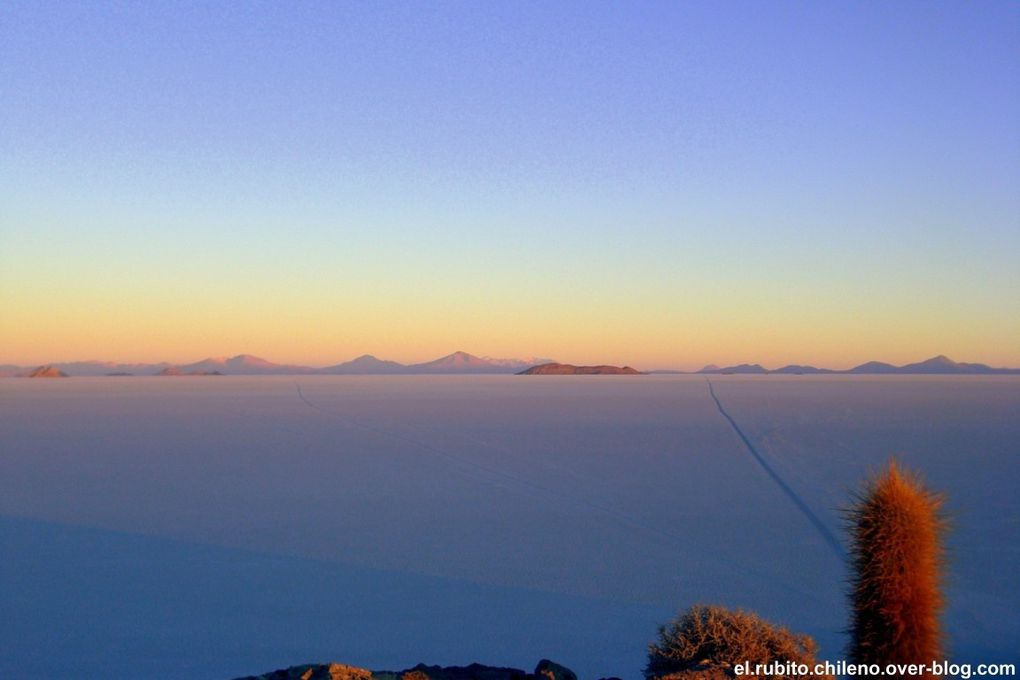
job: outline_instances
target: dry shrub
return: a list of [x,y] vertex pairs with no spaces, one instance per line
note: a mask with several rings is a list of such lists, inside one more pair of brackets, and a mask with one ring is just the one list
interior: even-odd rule
[[852,618],[849,657],[855,663],[927,663],[943,657],[941,632],[939,619],[943,606],[941,591],[944,562],[942,540],[946,526],[941,510],[942,498],[926,489],[915,475],[902,472],[893,460],[885,472],[867,483],[848,513],[852,543],[851,555],[854,572],[851,582]]
[[[767,664],[771,662],[805,664],[811,669],[815,663],[816,644],[810,636],[792,633],[785,628],[772,625],[750,612],[728,610],[722,607],[698,605],[683,613],[666,626],[660,627],[658,640],[649,645],[649,660],[644,673],[646,678],[659,680],[671,676],[673,680],[698,677],[698,679],[732,677],[732,667],[739,663],[750,662],[752,672],[755,664]],[[786,677],[781,675],[763,677]]]

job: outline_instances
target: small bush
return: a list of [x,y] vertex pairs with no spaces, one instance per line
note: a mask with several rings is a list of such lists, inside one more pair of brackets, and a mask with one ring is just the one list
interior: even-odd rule
[[[643,675],[649,679],[696,677],[700,680],[733,677],[733,666],[739,663],[750,662],[752,672],[755,664],[784,663],[805,664],[812,670],[815,663],[816,644],[810,636],[791,633],[787,629],[772,625],[752,613],[741,611],[731,611],[721,607],[698,605],[683,613],[667,625],[660,627],[658,640],[649,645],[649,660]],[[761,677],[780,678],[787,676],[778,674]]]
[[854,573],[851,583],[852,620],[849,659],[857,663],[927,663],[943,657],[939,619],[943,604],[941,589],[943,566],[942,536],[945,530],[945,522],[941,514],[941,497],[928,491],[915,476],[900,471],[894,461],[883,474],[868,482],[849,513]]

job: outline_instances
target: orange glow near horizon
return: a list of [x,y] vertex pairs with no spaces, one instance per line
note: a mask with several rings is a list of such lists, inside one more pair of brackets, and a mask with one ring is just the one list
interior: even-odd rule
[[443,295],[387,303],[284,295],[262,296],[255,302],[225,295],[202,297],[145,291],[118,293],[80,288],[69,295],[57,288],[4,298],[5,315],[0,327],[0,363],[25,365],[84,360],[188,363],[212,356],[255,355],[276,363],[322,366],[336,364],[366,353],[407,364],[426,361],[460,350],[481,356],[551,359],[574,364],[626,364],[641,369],[669,368],[691,370],[709,364],[759,363],[771,369],[794,362],[839,369],[875,359],[901,365],[943,353],[957,360],[1000,366],[1020,366],[1018,347],[985,339],[1020,335],[1016,322],[995,329],[962,315],[949,325],[937,314],[919,314],[912,319],[893,310],[865,319],[833,312],[767,313],[751,305],[745,310],[667,300],[647,300],[637,306],[624,296],[603,296],[600,304],[574,305],[565,297],[534,305],[522,299],[462,299],[452,306]]

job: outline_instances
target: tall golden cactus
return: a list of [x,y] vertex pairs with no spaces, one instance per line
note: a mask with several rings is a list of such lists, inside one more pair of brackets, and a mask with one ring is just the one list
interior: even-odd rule
[[946,525],[941,512],[942,498],[926,489],[916,476],[903,471],[892,460],[887,470],[867,483],[849,512],[852,547],[851,558],[855,573],[851,580],[852,620],[849,657],[855,663],[929,663],[942,659],[942,636],[939,619],[943,606],[941,590],[944,566],[942,541]]

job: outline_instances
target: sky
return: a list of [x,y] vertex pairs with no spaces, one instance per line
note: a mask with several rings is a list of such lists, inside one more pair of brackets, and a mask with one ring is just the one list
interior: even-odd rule
[[461,350],[497,357],[549,357],[573,363],[625,363],[641,368],[697,368],[707,363],[812,363],[841,369],[873,358],[901,364],[944,353],[958,360],[1020,367],[1020,3],[611,2],[415,3],[0,2],[0,363],[30,364],[83,359],[181,362],[245,352],[281,362],[328,365],[365,353],[410,363]]

